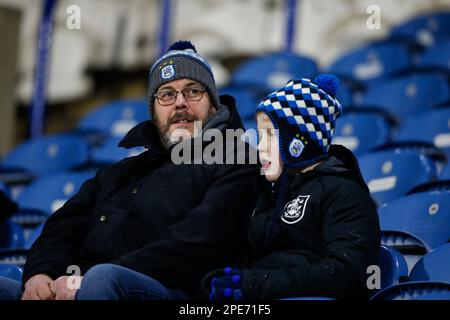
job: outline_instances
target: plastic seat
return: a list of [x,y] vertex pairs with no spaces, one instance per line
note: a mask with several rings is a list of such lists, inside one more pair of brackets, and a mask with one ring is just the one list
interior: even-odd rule
[[345,54],[339,58],[329,66],[328,70],[342,77],[353,79],[364,82],[370,81],[394,75],[399,72],[409,69],[411,65],[410,56],[407,47],[399,43],[393,42],[377,42],[357,48]]
[[446,243],[450,238],[450,192],[435,192],[419,193],[406,196],[390,202],[379,209],[380,224],[382,232],[382,244],[394,247],[401,251],[411,252],[413,250],[418,250],[425,253]]
[[404,258],[401,253],[394,248],[382,245],[380,249],[380,254],[379,265],[381,272],[381,289],[383,289],[393,285],[395,285],[406,280],[408,276],[408,267],[406,262]]
[[255,118],[255,111],[258,104],[258,100],[257,93],[252,90],[239,87],[226,87],[220,89],[220,94],[225,94],[233,96],[236,100],[237,109],[243,121],[247,120],[251,120]]
[[15,280],[20,282],[22,279],[22,269],[16,266],[17,265],[5,264],[0,264],[0,276],[5,277],[10,279]]
[[[439,246],[422,257],[416,264],[412,270],[409,277],[408,281],[421,281],[442,282],[446,282],[450,284],[450,243]],[[447,220],[447,224],[450,224],[450,220]],[[450,233],[449,236],[450,239]]]
[[446,166],[443,169],[439,176],[441,180],[442,179],[450,179],[450,162],[448,162]]
[[448,39],[438,43],[428,48],[418,59],[417,66],[424,69],[440,70],[449,71],[450,69],[450,40]]
[[8,249],[13,248],[19,248],[23,246],[24,242],[24,238],[23,231],[20,226],[8,219],[7,221],[0,222],[0,248],[4,248]]
[[450,154],[450,108],[445,108],[422,113],[407,118],[404,122],[395,136],[395,141],[423,141],[431,143],[437,147]]
[[28,186],[19,196],[17,200],[21,210],[25,215],[27,211],[31,214],[33,214],[33,210],[37,210],[46,213],[48,217],[51,214],[61,207],[67,200],[77,193],[83,183],[96,174],[92,171],[85,171],[83,172],[65,172],[38,179]]
[[430,46],[439,41],[450,37],[450,12],[432,12],[416,16],[392,28],[391,31],[390,38],[397,39],[410,39],[424,46]]
[[381,205],[404,195],[413,187],[419,184],[432,180],[436,178],[436,164],[432,159],[419,152],[399,149],[394,149],[365,154],[359,157],[359,163],[364,178],[375,201]]
[[317,66],[314,60],[306,57],[287,53],[274,53],[250,59],[239,65],[232,75],[231,82],[233,86],[247,86],[253,88],[259,88],[264,91],[270,90],[274,91],[285,85],[289,80],[300,77],[305,78],[313,78],[317,72]]
[[389,287],[375,295],[373,299],[380,300],[407,300],[411,299],[418,300],[450,300],[450,244],[444,244],[429,252],[418,261],[411,272],[407,282]]
[[105,141],[100,147],[96,148],[92,151],[92,163],[99,165],[106,165],[114,163],[119,161],[125,158],[135,156],[147,150],[143,147],[138,147],[127,149],[118,146],[119,142],[123,139],[119,138],[110,138]]
[[148,101],[145,99],[131,99],[129,100],[122,100],[110,102],[99,107],[82,118],[77,127],[80,132],[98,134],[102,136],[123,137],[134,126],[141,122],[149,119]]
[[70,134],[58,134],[47,136],[41,138],[28,141],[20,145],[10,152],[5,158],[3,162],[4,168],[9,168],[27,171],[37,176],[64,171],[83,166],[89,161],[89,150],[85,141],[80,137]]
[[390,140],[391,132],[391,126],[385,116],[380,112],[356,112],[345,113],[337,122],[332,143],[343,145],[358,155],[362,154],[377,146],[383,145]]
[[0,183],[0,222],[10,217],[17,209],[18,208],[16,203],[11,198],[11,196],[9,188],[1,182]]
[[387,80],[370,87],[362,97],[361,102],[362,106],[377,106],[390,113],[400,122],[406,117],[412,115],[431,110],[431,108],[440,104],[447,102],[450,97],[449,87],[444,76],[436,74],[426,73],[416,73],[391,80]]
[[450,300],[450,283],[418,282],[412,282],[410,283],[402,283],[385,289],[379,292],[372,297],[372,300]]

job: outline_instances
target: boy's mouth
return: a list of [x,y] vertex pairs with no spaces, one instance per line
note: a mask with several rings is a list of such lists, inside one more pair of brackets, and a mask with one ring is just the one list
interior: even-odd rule
[[269,161],[262,161],[261,164],[262,162],[262,166],[261,166],[263,170],[266,170],[270,168],[271,164],[271,162]]

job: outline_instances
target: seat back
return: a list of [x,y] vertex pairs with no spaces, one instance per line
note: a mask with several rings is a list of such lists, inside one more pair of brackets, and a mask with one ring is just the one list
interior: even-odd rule
[[295,78],[311,78],[315,76],[317,72],[317,66],[314,60],[306,57],[288,53],[274,53],[247,60],[237,67],[231,78],[231,83],[235,86],[246,86],[254,88],[259,88],[264,91],[271,90],[276,90],[286,85],[287,82]]
[[70,198],[77,193],[84,182],[96,174],[92,171],[85,171],[81,172],[64,172],[38,179],[28,186],[25,189],[19,196],[17,200],[20,207],[25,213],[27,209],[39,210],[50,215],[58,209]]
[[401,253],[394,248],[382,245],[380,250],[379,265],[381,272],[381,289],[383,289],[393,285],[395,285],[407,279],[408,275],[408,268],[405,260]]
[[382,243],[386,245],[395,247],[401,251],[407,251],[422,248],[427,252],[444,244],[450,239],[450,192],[446,191],[440,192],[430,192],[413,194],[400,198],[389,203],[379,209],[380,224],[382,232]]
[[22,268],[21,270],[18,266],[11,264],[1,264],[0,262],[0,276],[5,277],[10,279],[15,280],[20,282],[22,279]]
[[[442,282],[446,282],[450,284],[450,243],[439,246],[431,251],[421,258],[416,264],[412,270],[409,277],[409,281],[425,281]],[[449,236],[450,239],[450,233]]]
[[8,219],[0,223],[0,249],[5,248],[9,249],[10,248],[19,248],[23,246],[24,242],[24,236],[23,231],[20,226]]
[[146,99],[131,99],[127,100],[121,100],[115,101],[102,105],[82,118],[77,127],[79,131],[86,132],[102,133],[107,136],[118,137],[124,137],[129,130],[136,125],[141,122],[149,119],[148,103]]
[[408,117],[402,125],[395,136],[395,141],[422,141],[432,143],[432,144],[450,154],[450,108],[435,110]]
[[411,64],[408,48],[400,43],[392,42],[380,42],[363,46],[355,49],[338,58],[335,62],[330,65],[328,69],[331,72],[343,77],[355,79],[359,81],[369,81],[390,76],[394,74],[409,68]]
[[135,156],[147,150],[143,147],[136,147],[128,149],[117,146],[122,139],[113,137],[104,141],[104,143],[99,147],[92,150],[92,163],[99,165],[107,165],[112,164],[121,160],[125,158]]
[[370,87],[362,97],[361,104],[371,106],[377,106],[392,114],[400,123],[407,116],[416,114],[430,110],[434,106],[447,102],[450,97],[449,87],[444,76],[438,74],[426,73],[416,73],[387,81],[387,80]]
[[16,168],[28,171],[38,176],[69,170],[86,164],[89,159],[89,151],[87,143],[81,138],[75,135],[69,134],[57,134],[31,140],[20,145],[10,152],[5,158],[3,164],[7,168]]
[[349,149],[354,153],[358,155],[362,154],[377,146],[383,145],[390,140],[391,128],[385,117],[381,113],[363,112],[352,112],[342,116],[336,124],[333,140],[333,144],[339,144],[343,145]]
[[416,151],[387,150],[378,152],[365,154],[359,157],[359,163],[364,178],[370,190],[372,196],[379,205],[381,205],[402,196],[414,186],[431,180],[436,177],[436,165],[431,159]]

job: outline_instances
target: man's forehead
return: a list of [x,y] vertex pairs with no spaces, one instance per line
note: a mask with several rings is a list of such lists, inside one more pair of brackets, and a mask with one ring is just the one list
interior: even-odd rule
[[164,89],[174,89],[183,88],[188,86],[201,85],[201,84],[196,81],[189,79],[180,79],[178,80],[172,81],[164,84],[160,86],[159,90]]

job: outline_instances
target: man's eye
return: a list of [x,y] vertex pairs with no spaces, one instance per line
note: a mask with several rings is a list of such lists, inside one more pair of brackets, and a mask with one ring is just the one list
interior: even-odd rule
[[161,99],[171,99],[175,96],[175,92],[171,91],[167,91],[165,92],[161,92],[159,95]]
[[197,88],[189,88],[185,90],[185,92],[186,94],[191,96],[195,96],[201,93],[201,89]]

